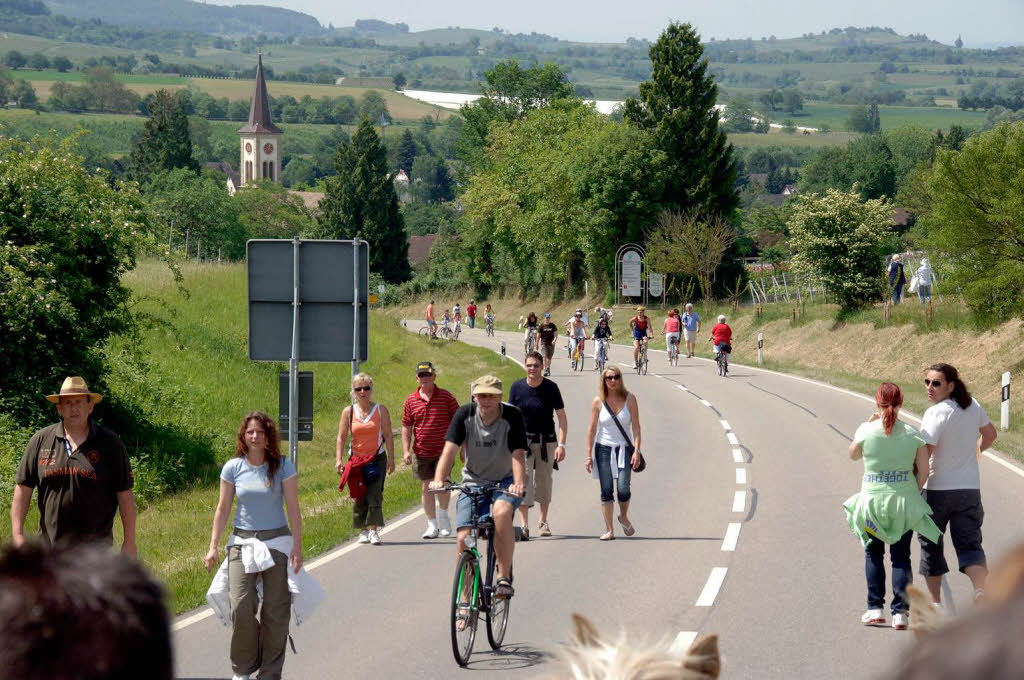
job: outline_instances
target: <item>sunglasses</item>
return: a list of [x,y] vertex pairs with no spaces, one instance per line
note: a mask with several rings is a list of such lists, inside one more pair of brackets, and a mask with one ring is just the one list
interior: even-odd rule
[[606,380],[614,380],[616,381],[621,380],[621,376],[617,375],[608,375],[603,377]]
[[926,378],[924,381],[925,386],[941,387],[943,383],[939,380],[930,380]]
[[426,372],[421,372],[416,374],[418,378],[423,378],[432,377],[434,373]]
[[353,391],[358,392],[371,391],[373,387],[369,386],[358,386],[360,387],[355,387],[354,386]]

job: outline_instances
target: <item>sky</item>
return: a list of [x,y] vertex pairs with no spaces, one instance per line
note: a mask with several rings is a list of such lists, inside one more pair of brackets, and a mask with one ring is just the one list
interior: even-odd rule
[[[961,33],[966,46],[989,46],[994,43],[1024,43],[1024,0],[973,0],[969,2],[945,0],[727,0],[643,0],[625,3],[621,0],[517,0],[513,2],[470,0],[396,0],[368,3],[332,0],[246,0],[245,4],[262,4],[295,9],[315,16],[323,25],[351,26],[356,19],[377,19],[407,23],[412,31],[451,26],[487,29],[497,26],[514,33],[535,31],[570,40],[593,42],[621,42],[630,37],[654,39],[671,19],[693,23],[704,39],[744,38],[774,35],[783,38],[845,26],[888,26],[903,34],[922,32],[948,45]],[[216,4],[242,4],[237,0],[211,0]]]

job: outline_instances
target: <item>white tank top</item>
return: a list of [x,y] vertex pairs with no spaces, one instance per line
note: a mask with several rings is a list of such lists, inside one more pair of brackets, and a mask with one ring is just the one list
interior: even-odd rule
[[[607,408],[601,404],[598,425],[599,425],[596,443],[612,447],[625,447],[627,443]],[[617,418],[623,429],[629,434],[632,440],[631,425],[631,418],[627,399],[627,404],[623,406],[621,412],[617,413]]]

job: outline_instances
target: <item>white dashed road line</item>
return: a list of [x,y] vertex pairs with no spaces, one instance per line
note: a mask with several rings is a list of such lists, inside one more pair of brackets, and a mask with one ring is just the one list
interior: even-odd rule
[[697,601],[695,606],[702,607],[709,607],[713,605],[726,576],[728,570],[724,567],[713,568],[701,594]]
[[746,491],[736,491],[734,495],[733,512],[743,512],[745,508]]
[[681,631],[676,637],[669,649],[670,653],[682,656],[686,653],[698,634],[696,631]]
[[745,462],[742,450],[738,448],[734,448],[732,451],[734,460],[734,462],[739,463],[745,463]]
[[731,431],[726,434],[728,440],[731,445],[735,446],[739,446],[739,441],[735,434]]
[[727,420],[722,419],[720,422],[724,430],[729,431],[732,429]]
[[735,551],[741,527],[741,523],[730,523],[721,547],[721,551]]
[[736,468],[736,484],[741,485],[745,485],[747,482],[747,476],[745,468]]

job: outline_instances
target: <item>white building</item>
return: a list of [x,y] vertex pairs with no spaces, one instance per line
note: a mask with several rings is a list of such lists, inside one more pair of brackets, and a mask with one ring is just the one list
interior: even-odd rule
[[273,124],[262,64],[262,55],[259,55],[255,86],[247,124],[239,129],[241,159],[240,166],[241,185],[243,186],[255,180],[264,179],[280,182],[281,167],[281,155],[280,142],[283,132]]

